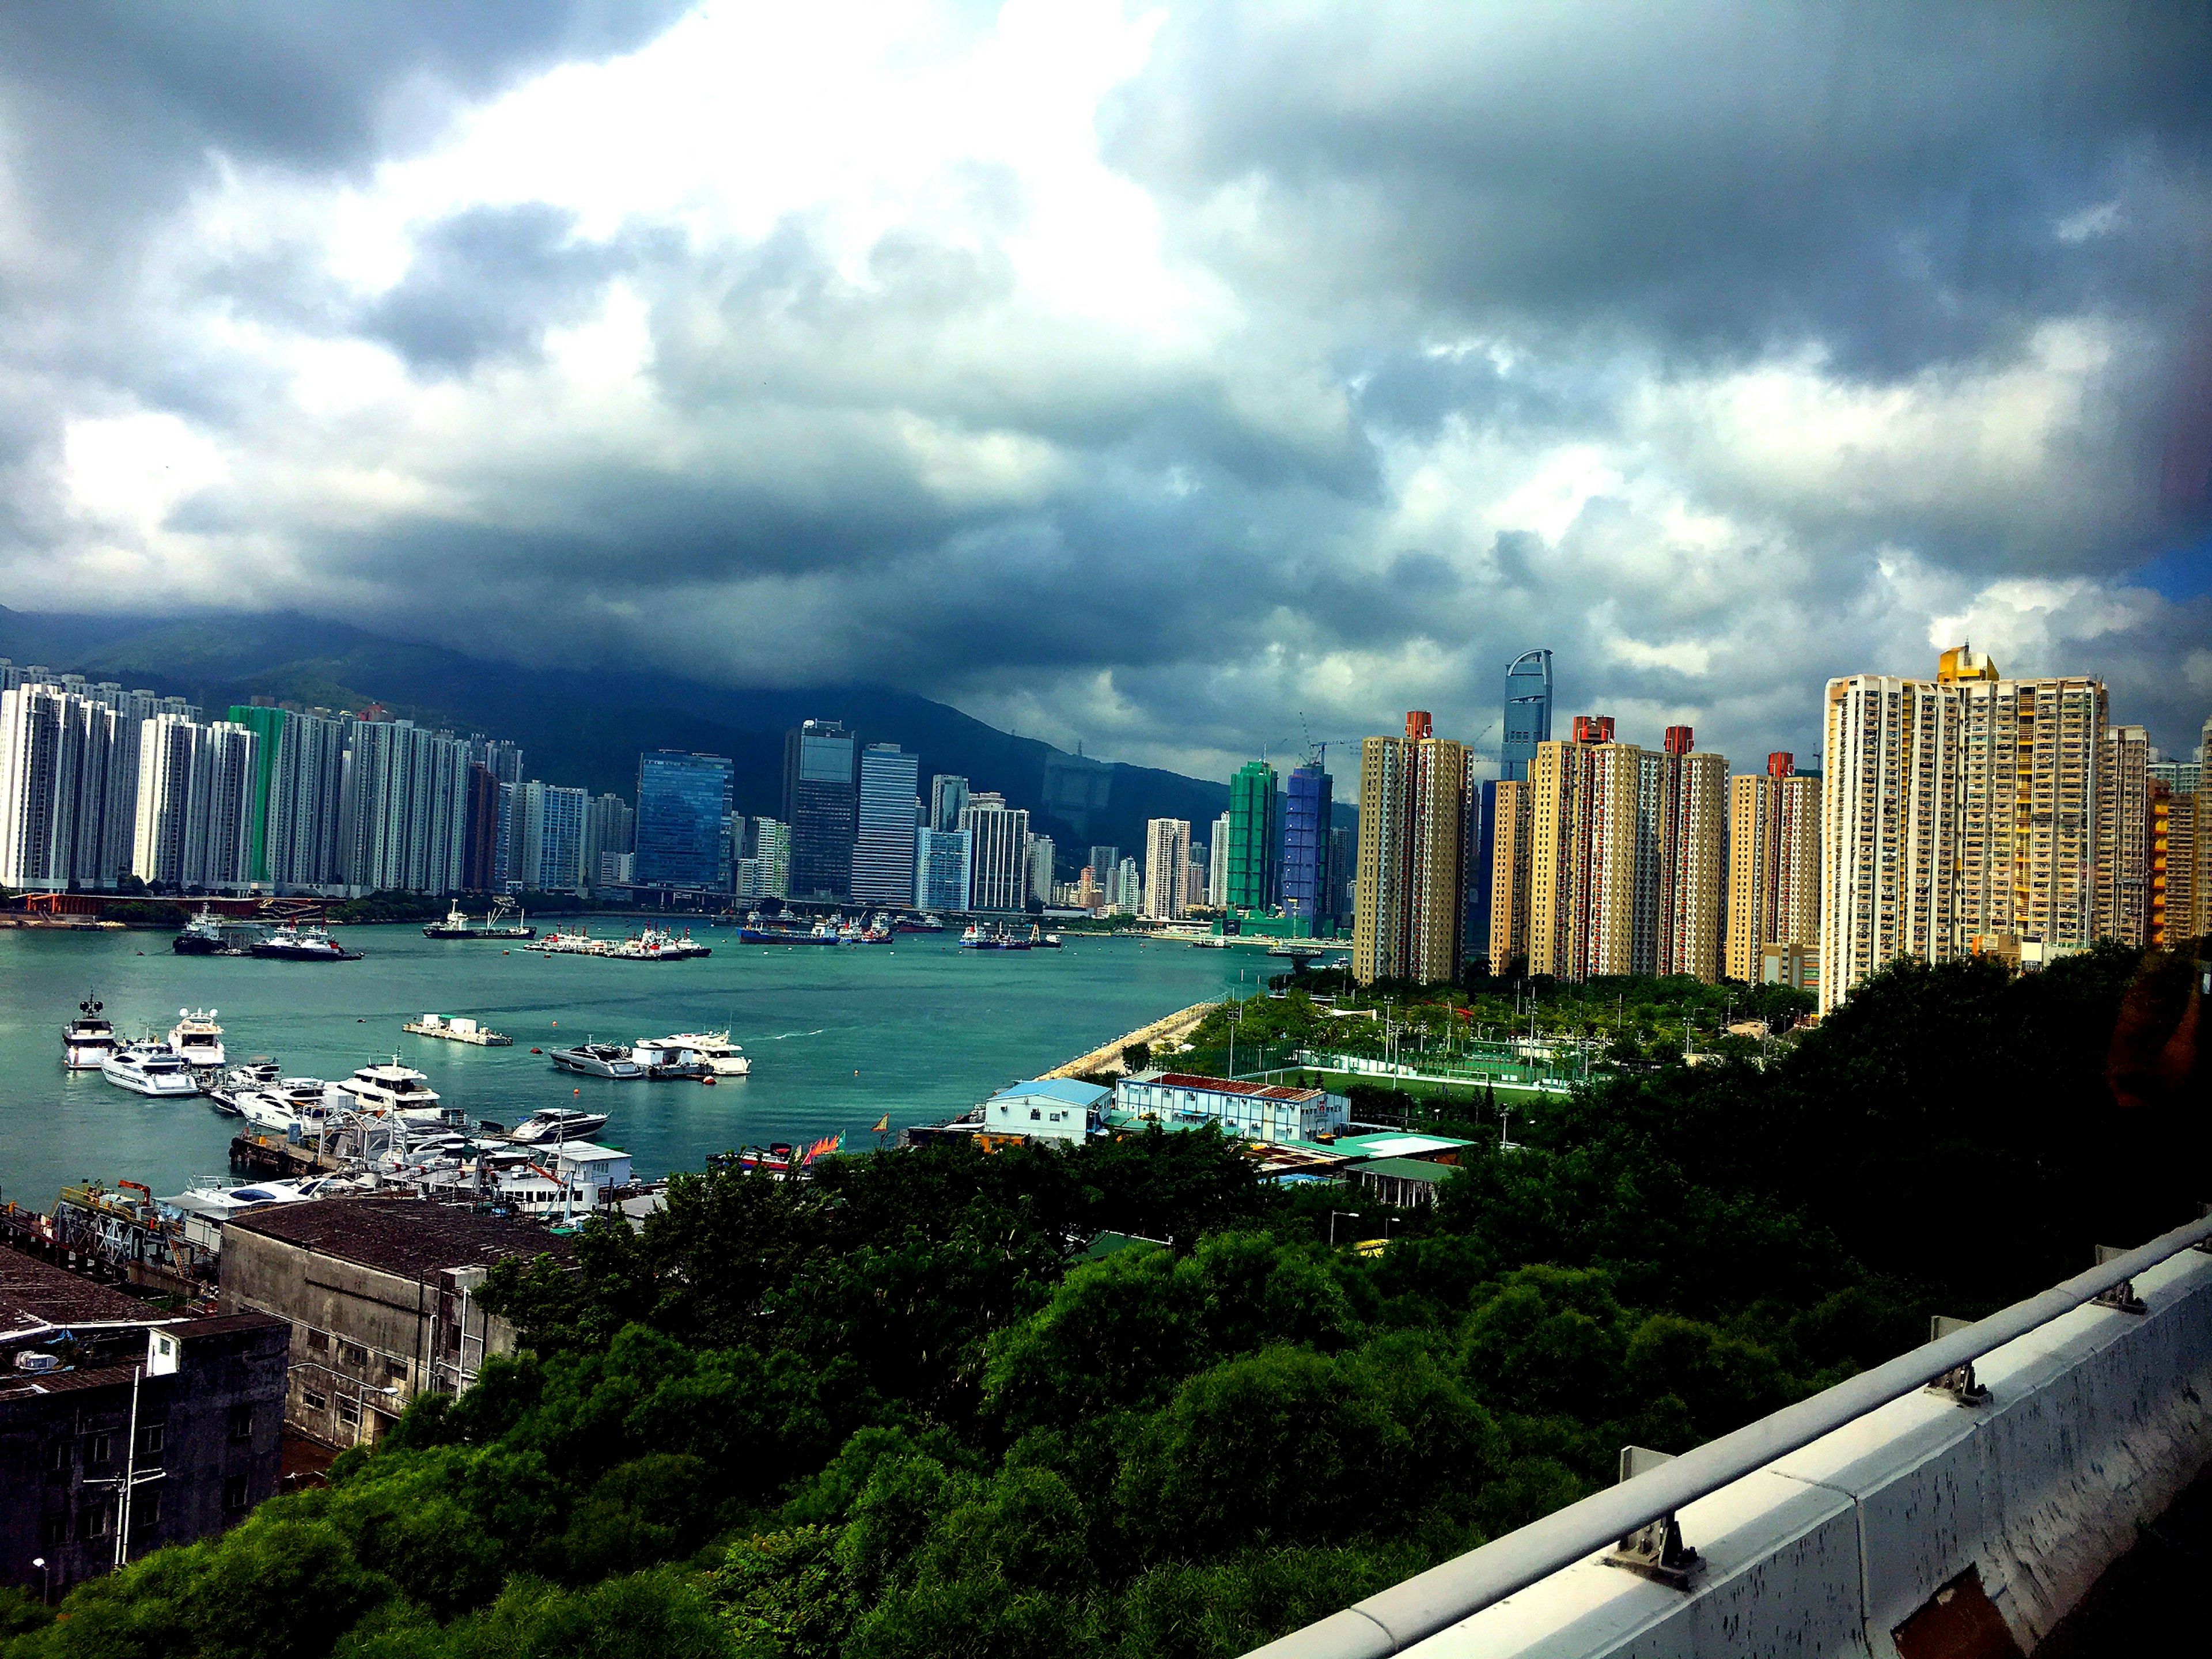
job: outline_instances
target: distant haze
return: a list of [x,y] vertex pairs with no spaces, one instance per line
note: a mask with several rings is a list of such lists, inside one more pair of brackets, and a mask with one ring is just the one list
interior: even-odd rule
[[155,8],[88,3],[0,13],[0,602],[20,611],[290,611],[560,672],[665,675],[722,687],[890,687],[1060,746],[1215,779],[1252,754],[1393,729],[1407,707],[1493,751],[1502,667],[1528,646],[1557,652],[1560,712],[1610,712],[1634,742],[1680,721],[1744,767],[1773,747],[1814,752],[1820,683],[1844,672],[1928,672],[1938,647],[1968,637],[2009,672],[2090,671],[2112,683],[2114,713],[2179,750],[2212,708],[2212,106],[2204,7],[1650,4],[711,5],[602,0],[477,8],[309,0]]

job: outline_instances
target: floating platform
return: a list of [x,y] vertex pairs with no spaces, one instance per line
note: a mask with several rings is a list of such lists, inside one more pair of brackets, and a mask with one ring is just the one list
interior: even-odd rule
[[513,1038],[481,1026],[473,1018],[426,1013],[417,1021],[406,1023],[403,1028],[406,1032],[418,1036],[453,1041],[482,1047],[512,1046]]

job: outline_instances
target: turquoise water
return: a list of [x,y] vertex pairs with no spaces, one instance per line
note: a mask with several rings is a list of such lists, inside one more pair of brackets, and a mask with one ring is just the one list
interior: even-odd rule
[[[61,1184],[88,1176],[142,1180],[162,1194],[224,1169],[237,1123],[196,1099],[154,1102],[60,1065],[59,1030],[88,989],[99,994],[121,1034],[167,1033],[181,1006],[216,1007],[231,1059],[270,1054],[289,1073],[337,1079],[396,1054],[470,1116],[512,1122],[538,1107],[581,1103],[611,1114],[599,1139],[629,1150],[641,1176],[701,1167],[708,1154],[739,1145],[809,1139],[842,1130],[858,1146],[885,1112],[895,1128],[953,1115],[1010,1081],[1047,1070],[1164,1014],[1265,976],[1265,958],[1133,939],[1073,938],[1060,952],[979,953],[957,950],[953,935],[903,935],[892,945],[834,948],[740,945],[732,930],[695,930],[715,953],[685,963],[639,963],[537,955],[483,944],[431,942],[412,926],[338,929],[360,963],[296,963],[174,956],[167,933],[0,930],[0,1194],[44,1209]],[[622,1042],[726,1025],[753,1061],[752,1075],[718,1085],[603,1081],[561,1073],[530,1049],[594,1037]],[[404,1034],[400,1026],[428,1012],[473,1017],[515,1039],[512,1048],[480,1048]]]

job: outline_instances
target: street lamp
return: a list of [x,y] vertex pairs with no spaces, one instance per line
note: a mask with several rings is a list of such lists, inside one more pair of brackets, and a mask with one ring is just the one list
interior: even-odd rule
[[1332,1209],[1330,1215],[1329,1243],[1333,1249],[1335,1242],[1335,1223],[1340,1215],[1352,1218],[1359,1218],[1361,1212],[1341,1212]]
[[42,1572],[42,1605],[51,1605],[51,1573],[45,1558],[33,1558],[32,1565]]

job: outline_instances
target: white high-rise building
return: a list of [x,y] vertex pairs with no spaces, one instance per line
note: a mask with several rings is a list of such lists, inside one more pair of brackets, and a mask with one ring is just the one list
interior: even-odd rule
[[1209,853],[1206,902],[1216,908],[1225,906],[1227,895],[1231,824],[1231,815],[1224,811],[1214,821]]
[[190,890],[236,890],[251,883],[252,813],[259,748],[259,736],[244,726],[224,721],[203,726],[174,714],[160,714],[143,723],[138,744],[139,766],[131,868],[148,884]]
[[1052,837],[1031,834],[1029,843],[1029,889],[1030,896],[1042,904],[1054,903],[1055,844]]
[[1143,915],[1154,920],[1175,920],[1186,914],[1187,872],[1189,862],[1190,824],[1187,819],[1154,818],[1147,822]]
[[1141,912],[1143,899],[1143,874],[1141,867],[1134,857],[1123,857],[1116,866],[1109,891],[1109,902],[1114,911],[1133,915]]
[[112,886],[131,842],[117,818],[135,814],[136,775],[118,774],[118,717],[114,709],[27,672],[22,684],[0,695],[0,886],[49,890]]
[[465,863],[469,744],[447,734],[424,731],[406,721],[356,721],[351,725],[341,819],[346,883],[362,891],[396,890],[438,894],[459,889]]
[[137,790],[131,872],[149,885],[179,886],[184,884],[193,776],[201,728],[180,717],[164,714],[143,721],[138,748],[139,774]]
[[344,882],[341,842],[346,769],[345,725],[328,716],[291,712],[284,716],[270,780],[266,824],[266,855],[270,880],[281,890],[329,888]]
[[978,911],[1018,911],[1024,908],[1029,885],[1029,814],[1026,809],[1007,808],[1000,794],[979,791],[961,811],[959,828],[970,835],[971,882],[968,908]]

